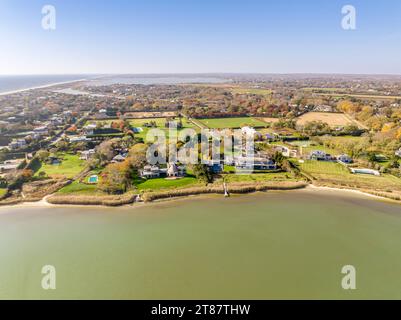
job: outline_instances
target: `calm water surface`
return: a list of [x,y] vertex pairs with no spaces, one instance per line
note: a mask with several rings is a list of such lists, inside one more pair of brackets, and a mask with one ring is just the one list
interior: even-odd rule
[[[401,206],[347,193],[335,193],[319,191],[295,191],[291,192],[258,194],[224,199],[220,197],[197,198],[132,207],[110,208],[51,207],[47,208],[29,207],[0,208],[0,298],[100,298],[158,299],[199,298],[215,299],[328,298],[401,298]],[[357,270],[357,290],[349,292],[341,289],[341,266],[353,264]],[[41,290],[41,267],[49,264],[55,266],[57,271],[57,288],[54,292]]]
[[21,90],[58,83],[78,80],[82,79],[86,77],[85,75],[22,75],[20,76],[0,76],[0,93],[3,93],[17,90]]

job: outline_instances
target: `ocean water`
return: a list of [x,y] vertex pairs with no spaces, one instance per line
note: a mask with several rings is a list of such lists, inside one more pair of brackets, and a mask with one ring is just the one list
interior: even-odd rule
[[[301,190],[299,191],[273,192],[227,198],[220,196],[194,197],[182,200],[117,208],[75,207],[18,207],[0,208],[0,299],[16,298],[21,299],[89,299],[309,299],[401,299],[401,257],[400,253],[401,235],[401,205],[339,191]],[[42,268],[45,264],[56,267],[56,290],[42,290]],[[346,265],[353,265],[356,269],[356,290],[343,290],[341,268]]]
[[48,85],[55,83],[65,82],[78,80],[88,78],[84,75],[20,75],[16,76],[0,76],[0,93],[3,93],[12,91],[21,90]]

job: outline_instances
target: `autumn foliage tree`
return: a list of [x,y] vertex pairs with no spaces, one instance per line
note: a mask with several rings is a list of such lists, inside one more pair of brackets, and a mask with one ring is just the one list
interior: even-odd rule
[[102,173],[98,188],[103,191],[110,194],[119,194],[123,193],[127,191],[131,184],[131,166],[128,160],[120,163],[112,163],[107,166]]

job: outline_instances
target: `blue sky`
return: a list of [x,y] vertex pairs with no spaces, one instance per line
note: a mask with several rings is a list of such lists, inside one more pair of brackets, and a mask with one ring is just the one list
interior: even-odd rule
[[[220,72],[295,73],[371,73],[401,74],[401,1],[397,0],[302,0],[136,0],[0,0],[0,74],[115,73],[197,73]],[[341,28],[341,7],[347,4],[355,5],[357,16],[357,30],[346,31]],[[54,5],[57,11],[56,30],[47,32],[41,28],[41,8],[47,4]]]

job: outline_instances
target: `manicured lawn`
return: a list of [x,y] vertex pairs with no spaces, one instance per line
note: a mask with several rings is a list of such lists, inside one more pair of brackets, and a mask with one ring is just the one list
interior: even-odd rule
[[0,188],[0,197],[4,196],[7,192],[7,189]]
[[388,174],[384,174],[380,176],[376,176],[365,174],[352,174],[343,166],[337,163],[318,161],[306,161],[302,164],[299,164],[301,170],[311,175],[318,180],[332,183],[337,185],[386,191],[401,191],[401,179]]
[[63,194],[74,194],[72,193],[86,194],[97,193],[97,186],[95,185],[89,185],[77,182],[78,181],[75,181],[69,185],[65,186],[65,187],[58,191],[58,193]]
[[235,118],[222,118],[202,119],[198,119],[201,123],[210,128],[214,129],[235,128],[239,128],[244,126],[259,127],[267,127],[267,123],[264,122],[255,118],[249,117],[239,117]]
[[152,191],[164,189],[177,188],[188,186],[192,185],[197,184],[198,180],[194,177],[184,177],[184,178],[173,180],[169,180],[162,178],[143,180],[143,182],[137,182],[136,185],[139,191],[146,190],[152,190]]
[[[320,145],[312,145],[310,144],[306,147],[302,147],[302,152],[303,155],[307,155],[314,151],[315,151],[319,150],[332,155],[336,155],[342,153],[338,150],[337,150]],[[302,146],[302,144],[300,145]]]
[[301,170],[305,171],[310,174],[314,175],[315,174],[320,174],[335,175],[339,177],[343,176],[347,176],[351,175],[347,168],[340,164],[335,162],[316,161],[312,161],[306,160],[304,163],[300,164],[300,166]]
[[43,171],[49,176],[53,178],[61,177],[68,178],[72,178],[82,171],[85,168],[86,162],[82,160],[80,160],[78,155],[62,154],[58,155],[62,160],[61,164],[57,165],[46,164],[42,164],[42,167],[38,170],[36,174]]
[[[155,118],[151,119],[138,119],[130,120],[130,123],[132,127],[138,127],[142,128],[143,132],[137,133],[134,135],[137,137],[143,138],[145,141],[148,131],[151,129],[159,129],[164,131],[167,138],[169,135],[169,130],[165,126],[166,119],[164,118]],[[194,130],[198,131],[198,127],[193,124],[183,117],[182,120],[183,127],[177,131],[180,131],[189,128],[196,129]],[[155,128],[148,128],[144,127],[145,122],[146,123],[150,123],[148,122],[152,121],[156,122],[157,127]],[[178,117],[176,120],[178,121]]]

